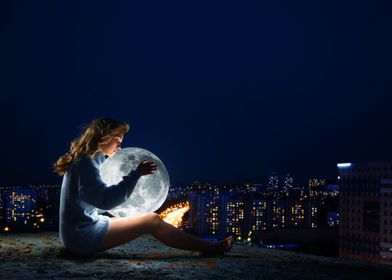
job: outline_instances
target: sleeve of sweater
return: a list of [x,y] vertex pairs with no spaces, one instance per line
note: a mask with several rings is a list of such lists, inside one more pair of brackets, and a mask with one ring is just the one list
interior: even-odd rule
[[140,176],[134,169],[128,175],[124,176],[122,181],[115,185],[107,186],[101,179],[98,165],[93,162],[93,159],[87,157],[82,159],[79,164],[78,185],[78,189],[80,198],[92,205],[100,209],[109,210],[123,203],[129,198],[133,191]]

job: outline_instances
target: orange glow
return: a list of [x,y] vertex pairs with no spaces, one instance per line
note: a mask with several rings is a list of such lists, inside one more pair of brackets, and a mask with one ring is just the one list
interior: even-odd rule
[[4,229],[4,231],[8,232],[10,229],[7,225]]
[[166,222],[178,228],[181,224],[183,215],[190,209],[189,203],[187,200],[186,202],[177,204],[170,207],[163,211],[160,215],[161,218]]

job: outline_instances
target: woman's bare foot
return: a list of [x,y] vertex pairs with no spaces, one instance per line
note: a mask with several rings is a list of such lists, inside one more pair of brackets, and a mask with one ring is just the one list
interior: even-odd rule
[[230,236],[225,239],[219,241],[213,244],[211,250],[202,252],[201,253],[202,256],[206,256],[223,255],[224,253],[224,252],[228,251],[232,248],[233,242],[233,236]]

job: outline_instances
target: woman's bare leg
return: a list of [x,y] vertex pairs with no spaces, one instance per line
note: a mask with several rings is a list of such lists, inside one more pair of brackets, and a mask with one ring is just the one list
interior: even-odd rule
[[165,222],[155,213],[150,213],[135,217],[119,218],[110,220],[110,224],[109,231],[103,242],[102,246],[104,250],[118,246],[136,238],[144,234],[149,233],[166,245],[176,248],[186,250],[191,250],[207,252],[217,252],[226,251],[231,245],[232,240],[228,239],[224,242],[220,242],[216,243],[204,240],[191,235]]
[[154,222],[155,218],[151,214],[155,213],[149,213],[147,214],[141,215],[134,217],[125,217],[121,218],[117,217],[111,217],[110,219],[109,230],[102,243],[101,247],[105,250],[121,245],[130,241],[137,238],[142,235],[150,232],[155,227]]

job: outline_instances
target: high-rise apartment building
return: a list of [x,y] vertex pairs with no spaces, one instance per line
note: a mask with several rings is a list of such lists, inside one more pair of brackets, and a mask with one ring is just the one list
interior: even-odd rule
[[392,161],[379,161],[381,162],[357,163],[339,163],[340,207],[340,231],[339,229],[340,240],[339,255],[344,258],[384,264],[392,264]]

